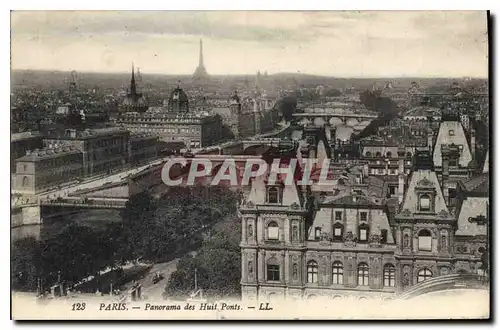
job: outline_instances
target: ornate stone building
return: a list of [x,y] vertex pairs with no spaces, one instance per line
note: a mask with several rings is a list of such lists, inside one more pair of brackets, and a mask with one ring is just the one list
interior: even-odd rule
[[132,72],[131,77],[130,88],[127,93],[122,103],[119,107],[119,112],[144,112],[148,110],[148,103],[146,99],[142,94],[137,91],[136,81],[135,78],[134,68],[132,65]]
[[182,142],[186,148],[200,148],[213,145],[219,142],[221,138],[222,122],[219,116],[209,114],[205,112],[190,112],[189,107],[189,101],[186,93],[180,87],[176,87],[172,92],[168,100],[166,109],[162,109],[154,111],[150,110],[145,113],[127,113],[119,114],[114,120],[116,124],[129,130],[136,133],[147,133],[157,135],[162,142]]
[[309,188],[295,184],[285,184],[285,179],[279,175],[277,183],[270,185],[269,173],[253,181],[250,193],[240,209],[242,229],[241,251],[242,255],[242,299],[313,299],[319,297],[328,297],[334,299],[386,299],[432,277],[459,272],[476,272],[481,262],[477,254],[457,252],[455,246],[461,239],[460,223],[448,207],[433,165],[432,153],[428,150],[416,152],[413,158],[413,166],[409,175],[401,174],[400,192],[396,201],[395,216],[391,214],[385,199],[370,195],[357,189],[345,190],[340,194],[335,188],[330,194],[312,194]]

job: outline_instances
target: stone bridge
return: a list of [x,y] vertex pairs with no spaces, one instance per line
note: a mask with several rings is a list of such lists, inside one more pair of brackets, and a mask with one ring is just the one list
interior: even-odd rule
[[432,292],[448,290],[459,289],[461,290],[466,289],[489,289],[489,282],[482,276],[478,274],[451,274],[432,278],[417,284],[395,298],[400,299],[409,299]]
[[360,126],[366,127],[370,122],[378,117],[378,114],[364,113],[356,113],[345,110],[346,111],[325,111],[320,111],[318,108],[316,111],[312,112],[294,113],[293,116],[299,125],[304,126],[308,126],[312,125],[317,126],[321,126],[328,125],[334,127],[342,124],[354,128],[360,128]]

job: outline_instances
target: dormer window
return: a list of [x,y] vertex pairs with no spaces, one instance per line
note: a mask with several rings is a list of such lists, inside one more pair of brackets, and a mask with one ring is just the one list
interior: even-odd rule
[[315,236],[314,234],[315,240],[320,240],[321,236],[321,227],[316,227],[315,230]]
[[359,235],[358,235],[360,243],[361,242],[365,242],[368,240],[368,236],[369,226],[365,224],[363,224],[359,226]]
[[367,220],[367,212],[363,211],[364,212],[360,212],[360,221],[364,221],[365,223]]
[[342,211],[335,211],[335,221],[341,221],[342,219]]
[[269,187],[268,189],[267,198],[267,202],[272,204],[276,204],[280,203],[280,196],[279,192],[280,192],[278,187]]
[[338,222],[333,225],[333,240],[336,241],[341,241],[343,236],[343,231],[344,227],[340,222],[339,224]]
[[430,211],[431,209],[431,199],[429,195],[428,194],[424,194],[420,196],[420,211]]

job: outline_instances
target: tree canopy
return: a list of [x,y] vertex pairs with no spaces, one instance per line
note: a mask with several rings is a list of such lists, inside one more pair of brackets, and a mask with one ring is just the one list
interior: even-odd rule
[[199,247],[204,238],[216,224],[235,212],[239,195],[223,187],[193,187],[187,188],[175,187],[157,199],[147,192],[140,193],[131,197],[122,213],[122,222],[109,223],[102,229],[98,229],[71,223],[58,233],[40,240],[30,237],[23,238],[13,242],[11,268],[14,289],[36,291],[38,279],[42,280],[45,290],[59,280],[69,283],[75,283],[86,277],[93,275],[109,267],[114,268],[139,258],[153,262],[169,261],[178,256]]

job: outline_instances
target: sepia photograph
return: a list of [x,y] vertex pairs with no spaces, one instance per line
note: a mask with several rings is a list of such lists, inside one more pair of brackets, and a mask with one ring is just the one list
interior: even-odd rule
[[11,320],[25,320],[489,320],[491,307],[490,142],[489,37],[492,19],[489,11],[137,11],[37,11],[15,10],[10,13],[10,259]]

